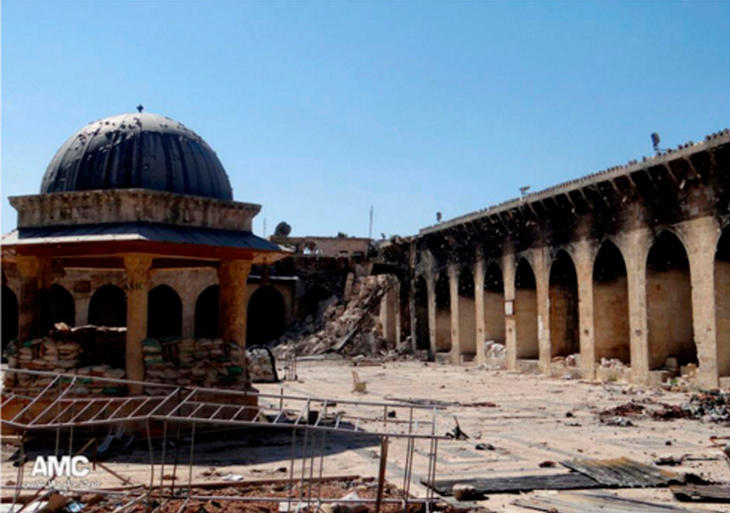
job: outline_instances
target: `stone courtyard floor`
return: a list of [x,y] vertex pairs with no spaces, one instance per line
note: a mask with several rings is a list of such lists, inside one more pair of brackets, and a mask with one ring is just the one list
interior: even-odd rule
[[[438,446],[437,479],[480,478],[561,473],[563,468],[542,468],[539,463],[577,458],[614,458],[624,456],[648,465],[660,457],[690,457],[682,465],[662,468],[676,472],[690,472],[714,481],[730,482],[730,469],[718,448],[710,446],[710,436],[730,436],[730,429],[723,425],[685,419],[662,421],[644,417],[631,417],[632,426],[621,427],[602,424],[597,417],[598,411],[636,400],[648,399],[677,405],[687,400],[689,395],[614,383],[599,384],[573,380],[552,379],[539,376],[413,361],[399,361],[370,366],[353,367],[345,361],[322,360],[298,362],[298,381],[255,385],[262,392],[278,394],[282,388],[286,394],[369,401],[408,399],[459,402],[439,412],[439,435],[453,429],[455,416],[469,440],[442,440]],[[291,435],[223,435],[206,439],[197,444],[192,480],[197,483],[216,480],[229,473],[240,474],[246,479],[282,479],[288,477],[283,469],[289,461]],[[379,446],[368,443],[356,444],[335,437],[327,443],[327,454],[324,460],[325,475],[377,476]],[[144,450],[141,445],[134,453],[106,462],[111,468],[135,482],[149,482],[149,471]],[[400,487],[403,478],[405,441],[392,440],[389,451],[387,479]],[[668,489],[636,489],[611,491],[621,496],[679,505]],[[495,494],[478,503],[492,511],[531,511],[512,504],[517,494]],[[425,446],[416,446],[413,483],[417,483],[426,473]],[[2,484],[14,480],[16,471],[7,459],[13,447],[4,444],[2,458]],[[120,484],[112,475],[97,471],[87,478],[107,486]],[[352,370],[367,384],[367,394],[352,393]],[[686,508],[697,511],[720,511],[728,505],[706,505],[686,504]],[[425,494],[422,486],[415,484],[411,491],[419,496]],[[340,403],[335,409],[351,412],[354,406]],[[491,403],[495,406],[463,406],[470,403]],[[487,450],[476,450],[477,444],[485,444]]]

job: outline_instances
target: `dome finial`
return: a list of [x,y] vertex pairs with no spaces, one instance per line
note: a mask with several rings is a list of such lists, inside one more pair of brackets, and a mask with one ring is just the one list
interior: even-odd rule
[[143,109],[144,109],[143,105],[139,104],[136,108],[140,114],[141,112],[142,114]]

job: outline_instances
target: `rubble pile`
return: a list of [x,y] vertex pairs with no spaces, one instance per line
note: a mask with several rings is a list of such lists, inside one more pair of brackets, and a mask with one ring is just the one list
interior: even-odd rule
[[350,356],[362,354],[376,356],[389,349],[383,335],[383,329],[378,317],[380,301],[387,291],[395,285],[396,277],[388,275],[377,275],[359,278],[354,282],[350,299],[345,305],[332,300],[322,313],[323,327],[315,333],[292,340],[283,336],[285,343],[277,345],[274,351],[278,359],[285,359],[291,355],[311,355],[340,350]]
[[[171,339],[161,340],[149,338],[143,341],[143,347],[145,367],[145,381],[162,384],[183,386],[194,385],[203,387],[245,389],[246,385],[245,359],[243,350],[237,345],[225,342],[221,339]],[[161,388],[146,387],[145,392],[152,394],[163,392]]]
[[633,401],[599,412],[598,417],[602,422],[608,419],[620,417],[636,417],[643,416],[657,420],[691,419],[717,423],[730,422],[730,392],[725,392],[718,390],[711,390],[694,394],[685,402],[679,405],[675,405],[644,399],[640,402]]
[[616,381],[627,380],[630,376],[631,369],[620,360],[616,358],[606,358],[602,357],[600,360],[596,370],[597,378],[601,381]]
[[672,405],[662,404],[662,408],[651,412],[652,419],[665,420],[679,418],[699,419],[705,422],[730,422],[730,392],[725,392],[718,390],[712,390],[710,391],[703,391],[692,395],[688,401],[680,405]]
[[506,348],[505,344],[496,341],[492,339],[486,339],[483,347],[485,363],[484,361],[483,367],[488,370],[501,370],[506,368]]

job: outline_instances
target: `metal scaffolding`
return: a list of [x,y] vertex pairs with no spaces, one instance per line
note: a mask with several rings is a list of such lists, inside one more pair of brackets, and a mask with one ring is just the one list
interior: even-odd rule
[[[232,390],[168,385],[164,384],[20,369],[4,369],[5,376],[24,376],[25,381],[36,379],[50,380],[40,393],[31,396],[14,392],[12,388],[4,390],[1,405],[3,412],[2,425],[12,428],[21,434],[21,457],[26,434],[36,431],[56,431],[56,455],[60,450],[61,431],[68,432],[68,455],[74,454],[73,439],[75,430],[114,425],[133,426],[137,429],[146,428],[149,454],[150,480],[139,487],[139,494],[113,513],[123,513],[142,500],[149,501],[152,497],[162,505],[167,501],[185,499],[177,513],[182,513],[186,505],[195,500],[207,500],[287,503],[286,511],[305,509],[314,513],[324,502],[372,504],[377,513],[383,504],[399,503],[406,512],[409,504],[424,503],[427,510],[436,499],[431,487],[426,488],[424,497],[411,497],[414,453],[417,445],[426,446],[418,452],[427,457],[427,468],[422,480],[428,483],[435,482],[438,441],[446,437],[437,435],[438,407],[394,402],[357,401],[288,395],[262,393],[255,390]],[[217,496],[193,495],[193,474],[196,432],[202,426],[285,429],[292,433],[286,497]],[[381,443],[376,498],[340,499],[322,496],[326,436],[337,432],[352,437],[377,437]],[[390,439],[406,442],[401,497],[383,497]],[[170,430],[176,433],[178,441],[183,428],[189,440],[190,448],[187,464],[187,487],[177,486],[178,458],[171,464],[166,450]],[[156,394],[115,397],[87,395],[90,385],[117,386],[142,385],[143,389],[154,390]],[[14,491],[14,502],[23,490],[35,490],[38,495],[54,487],[53,479],[41,490],[23,486],[24,465],[22,456]],[[151,424],[162,428],[162,448],[157,459],[153,449]],[[63,488],[76,493],[90,492],[111,495],[120,493],[107,489]],[[356,411],[350,414],[333,409],[339,405],[347,405]],[[166,479],[165,465],[172,465],[172,479]],[[97,463],[104,470],[124,479],[105,465]],[[93,441],[89,441],[78,453],[84,452]]]

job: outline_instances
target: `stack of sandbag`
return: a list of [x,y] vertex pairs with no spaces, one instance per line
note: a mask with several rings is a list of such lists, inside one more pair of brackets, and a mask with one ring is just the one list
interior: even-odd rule
[[71,393],[77,395],[86,395],[90,394],[97,395],[101,394],[106,395],[121,396],[126,394],[127,390],[125,385],[94,378],[124,379],[125,373],[124,369],[113,368],[108,365],[97,365],[87,366],[76,369],[77,379]]
[[[45,337],[26,341],[19,345],[15,342],[11,343],[6,351],[9,367],[41,371],[48,371],[60,373],[73,373],[81,353],[81,346],[74,342],[56,341],[49,337]],[[52,382],[53,378],[49,376],[23,375],[8,375],[4,384],[18,393],[36,394],[41,392],[43,388]]]
[[[244,351],[234,344],[229,344],[220,339],[183,339],[176,342],[177,350],[168,354],[177,354],[177,361],[164,361],[161,345],[153,339],[148,339],[144,345],[145,359],[145,381],[176,386],[196,386],[214,388],[234,388],[245,389],[248,384]],[[144,391],[152,395],[170,391],[162,387],[149,386]]]

